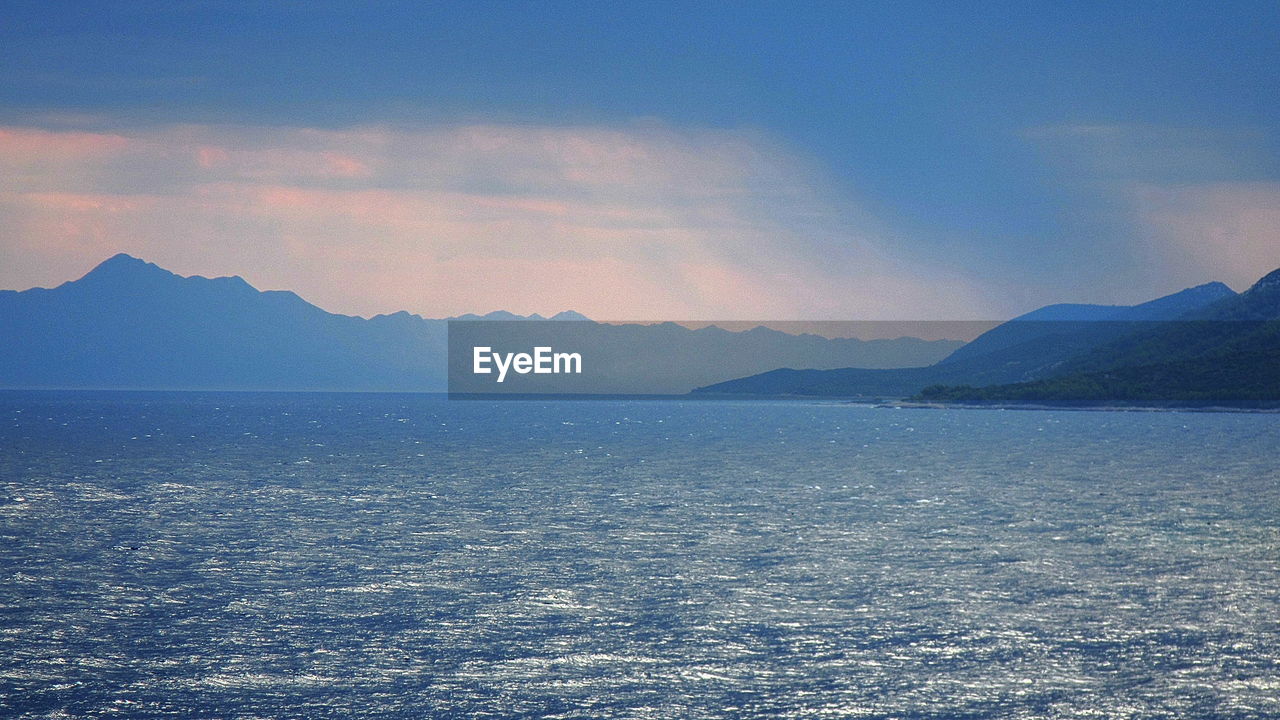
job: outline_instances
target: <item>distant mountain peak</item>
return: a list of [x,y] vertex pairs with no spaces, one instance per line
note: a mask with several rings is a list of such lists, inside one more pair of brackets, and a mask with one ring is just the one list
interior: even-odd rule
[[100,265],[104,265],[114,263],[125,263],[146,264],[146,261],[144,261],[139,258],[129,255],[128,253],[120,252],[103,261]]
[[471,313],[446,318],[447,320],[472,321],[586,321],[590,319],[574,311],[562,311],[549,318],[545,317],[538,313],[524,316],[502,310],[497,310],[482,315]]
[[1178,299],[1184,300],[1193,298],[1197,299],[1214,298],[1230,296],[1237,294],[1231,288],[1219,281],[1214,281],[1190,287],[1163,297],[1143,303],[1135,307],[1148,306],[1161,303],[1168,303]]
[[1219,281],[1213,281],[1189,288],[1191,290],[1211,291],[1217,293],[1221,293],[1222,291],[1226,291],[1231,294],[1235,292],[1227,285]]
[[114,255],[98,264],[91,272],[132,268],[159,267],[141,259],[122,252]]
[[1223,282],[1214,281],[1187,288],[1172,295],[1150,301],[1146,304],[1158,302],[1171,298],[1192,299],[1190,298],[1204,299],[1209,298],[1216,299],[1233,296],[1238,294]]
[[80,282],[108,281],[146,276],[161,277],[178,277],[173,273],[154,264],[124,253],[118,253],[100,263],[81,278]]
[[1250,289],[1250,291],[1280,287],[1280,268],[1272,271],[1257,281]]
[[189,288],[202,284],[232,290],[240,295],[259,294],[258,290],[239,275],[208,278],[203,276],[185,277],[154,264],[124,253],[119,253],[102,262],[81,278],[71,284],[83,288],[110,288],[124,292],[133,292],[141,288],[164,286],[173,289],[185,287]]

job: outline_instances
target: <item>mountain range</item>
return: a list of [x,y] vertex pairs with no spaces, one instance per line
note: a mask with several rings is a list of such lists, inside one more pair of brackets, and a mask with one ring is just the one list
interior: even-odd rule
[[681,359],[655,372],[652,364],[636,363],[616,369],[605,392],[684,393],[697,386],[790,364],[813,367],[929,365],[954,351],[962,342],[908,338],[869,341],[789,334],[763,328],[736,333],[713,327],[694,330],[675,324],[604,326],[570,310],[547,318],[503,312],[435,319],[402,312],[366,318],[330,313],[287,291],[259,291],[240,277],[185,277],[122,253],[101,263],[82,278],[54,287],[0,293],[0,388],[304,390],[440,392],[447,388],[447,353],[450,320],[469,327],[485,320],[506,333],[530,320],[530,327],[582,328],[617,358],[651,357],[659,351]]
[[694,392],[709,394],[791,395],[904,398],[925,402],[977,403],[1253,405],[1280,402],[1280,269],[1265,276],[1246,292],[1237,294],[1221,283],[1209,283],[1135,306],[1055,305],[1042,308],[997,326],[936,364],[927,367],[887,370],[852,368],[829,370],[777,370],[700,388]]
[[444,384],[444,370],[438,360],[445,348],[444,324],[402,312],[367,319],[328,313],[288,291],[258,291],[240,277],[184,277],[122,253],[106,260],[80,279],[52,288],[0,292],[0,329],[5,337],[18,339],[0,351],[0,386],[34,388],[190,389],[288,389],[439,390]]
[[913,400],[928,402],[976,403],[1031,403],[1065,405],[1125,404],[1168,405],[1280,406],[1280,269],[1264,277],[1243,293],[1222,299],[1180,316],[1176,321],[1141,325],[1124,335],[1068,359],[1049,376],[1032,381],[980,387],[939,385],[923,389]]

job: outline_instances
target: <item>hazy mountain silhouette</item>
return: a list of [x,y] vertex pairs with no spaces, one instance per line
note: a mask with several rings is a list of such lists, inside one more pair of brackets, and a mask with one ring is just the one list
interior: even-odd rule
[[366,319],[329,313],[287,291],[258,291],[240,277],[183,277],[122,253],[107,260],[80,279],[55,288],[0,292],[0,323],[5,337],[20,339],[0,351],[0,384],[9,387],[173,388],[371,390],[439,390],[443,384],[443,370],[438,360],[445,347],[445,325],[403,312]]
[[998,325],[936,364],[927,367],[884,370],[849,368],[829,370],[805,369],[781,369],[699,388],[694,392],[726,394],[906,397],[932,385],[958,385],[983,386],[1032,381],[1060,373],[1066,361],[1157,324],[1179,318],[1235,297],[1234,291],[1215,281],[1135,306],[1114,306],[1067,304],[1046,306]]
[[[328,313],[288,291],[259,291],[239,277],[184,277],[122,253],[107,260],[80,279],[49,289],[0,292],[0,388],[142,388],[383,391],[443,391],[446,387],[447,321],[402,312],[365,318]],[[736,333],[713,328],[692,330],[678,326],[632,326],[591,336],[616,340],[623,345],[603,350],[620,354],[626,348],[668,348],[686,364],[669,368],[665,378],[652,367],[636,365],[625,382],[637,392],[665,392],[677,371],[704,383],[793,362],[820,367],[867,363],[880,366],[928,364],[952,352],[960,342],[909,339],[867,342],[792,335],[764,330]],[[457,319],[503,321],[544,319],[498,311],[482,315],[463,315]],[[598,326],[577,312],[565,311],[549,319]],[[746,356],[748,364],[725,359]]]
[[481,315],[470,313],[449,317],[448,320],[472,321],[536,321],[540,320],[563,321],[589,321],[590,319],[583,315],[574,311],[562,311],[548,318],[536,313],[526,316],[522,316],[506,311],[494,311]]
[[[944,360],[947,364],[958,363],[1011,348],[1019,348],[1023,373],[1037,373],[1044,364],[1100,344],[1131,329],[1128,325],[1132,323],[1171,320],[1237,294],[1221,282],[1211,282],[1134,306],[1078,304],[1058,304],[1046,306],[1017,317],[988,331]],[[1055,348],[1051,353],[1036,351],[1040,345]]]
[[1280,269],[1266,275],[1245,292],[1189,311],[1174,322],[1152,324],[1063,362],[1054,374],[1036,381],[980,387],[946,385],[927,387],[916,399],[935,402],[1081,404],[1280,405]]
[[[854,362],[870,367],[925,365],[951,353],[961,342],[903,337],[892,339],[829,338],[813,334],[791,334],[760,326],[736,333],[713,325],[694,329],[672,322],[652,324],[587,322],[476,322],[454,324],[451,328],[451,391],[460,393],[505,394],[542,393],[631,394],[683,394],[709,382],[765,370],[781,364],[803,363],[812,367],[838,367]],[[471,348],[482,345],[504,352],[526,352],[537,344],[560,349],[586,349],[588,370],[581,376],[527,375],[509,374],[503,384],[496,383],[493,377],[473,374]]]

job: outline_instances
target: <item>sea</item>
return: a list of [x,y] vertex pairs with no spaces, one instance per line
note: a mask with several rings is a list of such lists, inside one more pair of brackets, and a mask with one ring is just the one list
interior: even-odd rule
[[817,401],[587,400],[458,401],[431,395],[270,393],[0,392],[0,717],[24,718],[1280,718],[1280,415],[1255,413],[896,409]]

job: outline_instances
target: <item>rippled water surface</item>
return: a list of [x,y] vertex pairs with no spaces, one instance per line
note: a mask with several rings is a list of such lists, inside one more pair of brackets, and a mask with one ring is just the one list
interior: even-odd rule
[[427,396],[264,394],[0,393],[0,717],[266,717],[897,718],[1275,718],[1280,710],[1280,416],[1248,414],[889,410],[835,404],[708,401],[454,402]]

